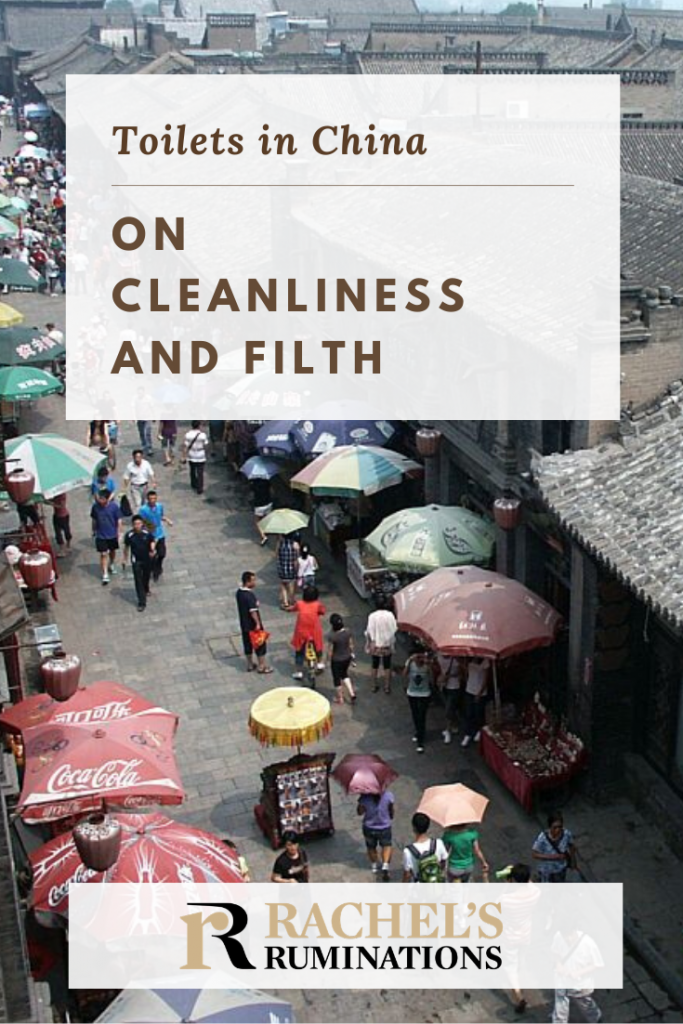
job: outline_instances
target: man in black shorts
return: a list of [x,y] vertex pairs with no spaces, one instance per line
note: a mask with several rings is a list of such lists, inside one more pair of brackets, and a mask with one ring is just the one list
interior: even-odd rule
[[115,562],[116,552],[119,547],[119,535],[122,516],[118,503],[110,497],[110,492],[104,488],[97,492],[96,500],[91,509],[91,516],[96,548],[99,554],[103,586],[110,583],[110,574],[116,574]]
[[252,642],[251,631],[263,631],[263,627],[258,599],[255,594],[256,574],[250,571],[244,571],[241,578],[241,585],[236,592],[236,599],[242,636],[244,653],[246,658],[248,671],[258,670],[259,674],[269,674],[274,671],[266,662],[267,646],[265,640],[255,648]]

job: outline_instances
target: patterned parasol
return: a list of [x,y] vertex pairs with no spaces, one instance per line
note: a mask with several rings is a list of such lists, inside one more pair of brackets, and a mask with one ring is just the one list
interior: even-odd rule
[[328,735],[332,727],[332,715],[329,701],[316,691],[297,687],[280,687],[266,692],[256,699],[251,706],[248,725],[250,732],[264,746],[299,747],[319,740]]

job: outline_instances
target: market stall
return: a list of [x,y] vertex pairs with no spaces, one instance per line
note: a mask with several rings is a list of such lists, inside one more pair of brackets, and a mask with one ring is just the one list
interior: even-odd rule
[[482,730],[481,753],[486,763],[527,812],[532,812],[536,795],[545,791],[558,790],[568,784],[585,766],[586,752],[580,739],[562,728],[537,699],[523,709],[515,719],[500,725],[490,724]]
[[334,832],[330,802],[329,775],[335,754],[301,755],[301,746],[328,736],[332,726],[330,702],[318,692],[293,686],[273,689],[261,695],[252,703],[248,723],[249,731],[262,745],[296,748],[298,753],[288,760],[268,766],[261,774],[263,786],[260,802],[253,808],[257,823],[274,848],[279,848],[283,831],[292,830],[304,838]]
[[330,798],[329,775],[335,755],[330,753],[315,755],[298,754],[289,760],[268,766],[261,774],[263,789],[255,813],[259,826],[274,848],[279,848],[283,831],[292,830],[302,837],[307,837],[332,834],[334,830]]

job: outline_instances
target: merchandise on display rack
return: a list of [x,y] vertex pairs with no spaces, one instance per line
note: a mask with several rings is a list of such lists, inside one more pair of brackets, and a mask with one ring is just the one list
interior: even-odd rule
[[263,785],[260,804],[255,807],[255,815],[260,828],[276,850],[280,845],[283,832],[292,830],[302,837],[331,834],[334,830],[330,800],[329,775],[336,754],[327,753],[316,755],[297,755],[289,760],[268,766],[261,774]]

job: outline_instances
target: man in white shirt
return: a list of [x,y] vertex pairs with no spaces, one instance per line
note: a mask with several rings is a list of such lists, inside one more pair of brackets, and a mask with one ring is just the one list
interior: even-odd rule
[[555,935],[552,943],[551,950],[556,959],[555,997],[552,1020],[556,1024],[568,1024],[572,1000],[579,1006],[586,1021],[596,1024],[602,1019],[602,1014],[593,996],[595,970],[604,966],[604,961],[594,940],[579,929],[576,917],[569,912],[567,919]]
[[204,488],[204,474],[206,459],[206,448],[208,444],[208,437],[201,429],[201,421],[192,421],[191,429],[185,434],[183,452],[183,462],[189,462],[191,487],[199,495],[203,494]]
[[124,478],[124,483],[129,490],[131,507],[133,514],[137,513],[146,500],[148,488],[155,483],[154,471],[150,463],[143,458],[143,453],[140,448],[133,451],[133,458],[126,467]]
[[417,812],[412,817],[412,826],[415,837],[413,843],[405,847],[403,853],[403,882],[412,882],[443,881],[445,877],[445,870],[448,857],[448,853],[442,839],[432,839],[428,834],[431,823],[430,819],[425,813]]

